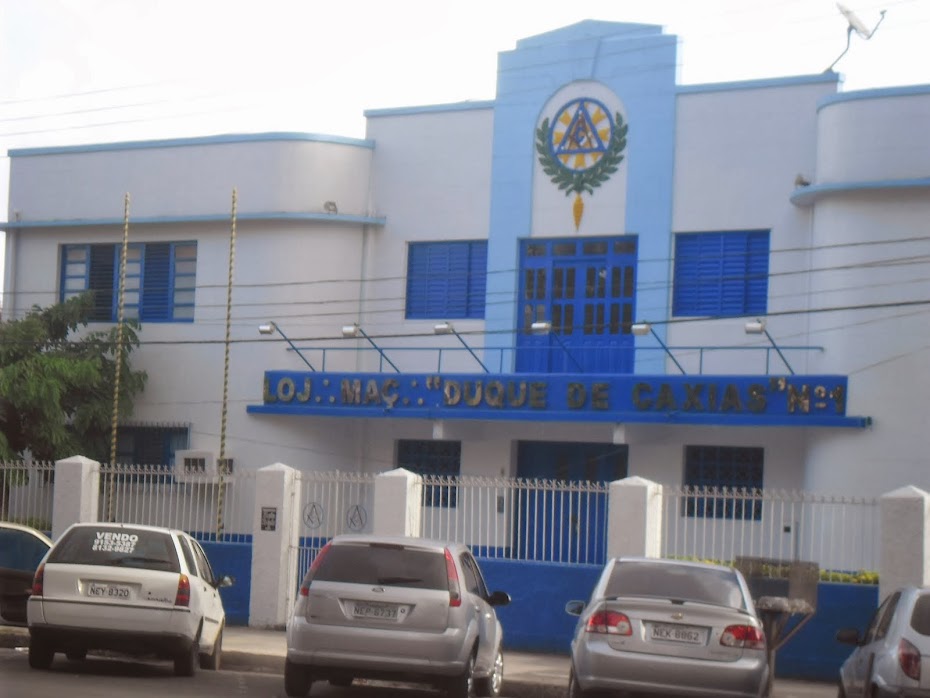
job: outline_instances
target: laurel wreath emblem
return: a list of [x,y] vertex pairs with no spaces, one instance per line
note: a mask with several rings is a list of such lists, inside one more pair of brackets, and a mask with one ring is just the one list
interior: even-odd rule
[[586,193],[593,194],[594,190],[610,178],[618,169],[619,164],[623,161],[628,129],[620,113],[616,112],[614,116],[614,123],[608,145],[601,158],[592,166],[584,170],[578,171],[568,168],[552,155],[549,145],[555,125],[550,126],[549,117],[545,118],[536,131],[536,149],[538,153],[538,159],[544,171],[558,188],[565,191],[566,195]]

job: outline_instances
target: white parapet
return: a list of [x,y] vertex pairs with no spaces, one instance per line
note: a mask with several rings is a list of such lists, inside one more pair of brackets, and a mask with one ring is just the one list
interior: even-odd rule
[[297,584],[298,514],[293,494],[297,471],[281,462],[259,469],[256,480],[255,510],[253,516],[253,531],[249,617],[249,625],[254,627],[283,628],[291,611]]
[[634,476],[610,483],[609,490],[607,547],[607,557],[634,556],[657,557],[661,556],[663,498],[661,485],[646,479]]
[[75,456],[55,462],[55,484],[53,500],[52,525],[52,539],[56,540],[72,524],[82,522],[96,522],[98,516],[99,496],[100,464],[83,456]]
[[399,468],[379,474],[374,481],[373,532],[379,535],[420,536],[422,508],[422,477],[403,468]]
[[879,600],[883,599],[897,588],[908,585],[927,586],[930,582],[930,571],[928,567],[930,558],[930,494],[914,486],[907,486],[882,495],[880,502],[881,515],[880,524],[880,536]]

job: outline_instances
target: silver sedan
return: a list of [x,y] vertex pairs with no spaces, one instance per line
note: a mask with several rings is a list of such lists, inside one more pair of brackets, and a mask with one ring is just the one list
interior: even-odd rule
[[646,558],[612,558],[606,564],[589,600],[568,602],[566,612],[579,616],[571,647],[572,662],[569,683],[569,698],[576,698],[600,691],[623,691],[666,696],[730,696],[736,698],[757,698],[765,694],[769,672],[764,631],[741,573],[730,567],[702,563]]

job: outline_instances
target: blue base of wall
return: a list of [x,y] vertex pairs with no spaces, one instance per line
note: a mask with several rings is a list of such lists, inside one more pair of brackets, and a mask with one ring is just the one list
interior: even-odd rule
[[226,614],[227,625],[248,625],[249,614],[252,542],[236,543],[201,541],[201,545],[207,555],[216,576],[229,575],[235,580],[232,586],[221,589],[220,593]]
[[[577,618],[564,612],[566,601],[577,599],[587,600],[602,569],[599,565],[567,565],[482,558],[480,564],[490,589],[506,591],[511,595],[511,604],[497,610],[504,629],[505,648],[517,651],[568,653]],[[776,675],[780,677],[827,681],[836,681],[840,665],[851,652],[851,647],[835,641],[836,631],[842,627],[857,627],[864,630],[878,602],[878,590],[876,586],[822,583],[818,587],[817,613],[776,654]],[[785,633],[793,626],[790,622]]]

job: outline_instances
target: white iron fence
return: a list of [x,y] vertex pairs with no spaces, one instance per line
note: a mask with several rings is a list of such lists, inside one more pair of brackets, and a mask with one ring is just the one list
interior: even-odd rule
[[665,486],[663,490],[663,540],[661,553],[663,557],[694,558],[733,562],[737,556],[818,563],[821,569],[839,572],[854,572],[879,569],[880,515],[878,498],[858,498],[822,495],[803,492],[767,490],[722,490],[703,488],[680,488]]
[[423,508],[421,520],[421,536],[449,540],[469,544],[478,556],[485,557],[552,562],[600,564],[605,560],[606,550],[608,485],[603,483],[499,478],[424,476],[423,481]]
[[373,530],[371,518],[373,507],[375,473],[346,473],[338,471],[311,472],[298,472],[296,486],[297,497],[296,508],[300,513],[301,522],[297,550],[297,581],[298,585],[321,548],[334,536],[343,533],[369,533]]
[[177,481],[167,466],[114,465],[102,464],[100,468],[100,496],[98,520],[162,526],[184,530],[201,539],[222,542],[244,542],[251,539],[255,489],[255,471],[243,471],[220,479],[208,476],[185,476],[184,481]]
[[47,533],[51,532],[54,485],[54,463],[46,462],[18,461],[20,462],[0,462],[0,520],[28,525]]

